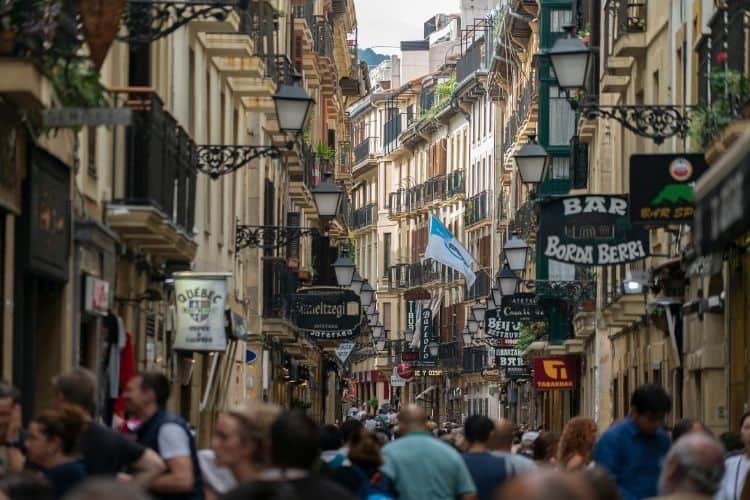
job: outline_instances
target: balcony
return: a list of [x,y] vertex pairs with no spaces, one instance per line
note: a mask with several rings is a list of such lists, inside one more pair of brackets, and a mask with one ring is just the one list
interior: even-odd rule
[[462,82],[482,67],[482,46],[478,43],[473,43],[464,53],[457,63],[456,68],[456,81],[460,83]]
[[398,148],[398,139],[402,131],[402,117],[396,108],[396,111],[392,117],[385,122],[383,126],[383,148],[385,153],[388,154]]
[[604,36],[605,48],[605,55],[614,57],[627,56],[635,57],[643,54],[647,47],[646,39],[647,23],[647,4],[645,0],[638,1],[610,0],[605,4]]
[[471,347],[463,349],[463,373],[480,373],[488,366],[487,353],[487,349],[484,347]]
[[502,157],[506,165],[512,164],[512,156],[515,152],[516,147],[525,135],[530,132],[536,133],[536,122],[537,92],[535,76],[532,74],[520,90],[514,111],[508,119],[505,125],[503,136]]
[[491,284],[491,279],[488,273],[483,270],[479,270],[476,274],[476,279],[474,283],[467,293],[464,301],[472,301],[486,297],[490,294]]
[[352,229],[358,230],[363,229],[369,226],[373,226],[377,221],[377,207],[373,202],[364,207],[354,210],[352,216]]
[[353,173],[354,175],[362,173],[370,167],[376,165],[375,156],[377,149],[377,138],[373,137],[368,137],[354,147],[354,156]]
[[449,198],[455,196],[464,194],[465,187],[464,182],[464,169],[459,169],[447,174],[446,179],[446,193]]
[[447,284],[455,282],[459,280],[461,276],[454,270],[429,259],[423,263],[419,262],[399,264],[388,267],[386,274],[388,290],[393,291],[401,289],[405,290],[413,288],[420,287],[435,283],[442,283]]
[[329,161],[316,155],[310,146],[303,145],[299,152],[298,161],[288,163],[289,167],[289,194],[292,199],[303,206],[307,206],[312,210],[315,206],[312,194],[312,189],[322,181],[323,172],[332,171],[331,166]]
[[263,294],[263,318],[270,319],[290,319],[290,312],[289,308],[291,300],[291,294],[295,293],[300,284],[297,274],[289,270],[287,266],[286,260],[281,260],[271,259],[263,261],[262,266]]
[[467,227],[473,225],[490,218],[491,214],[490,209],[490,203],[489,191],[485,190],[477,194],[466,200],[465,205],[465,224]]
[[125,104],[133,109],[133,124],[126,129],[125,138],[126,159],[125,164],[124,195],[108,206],[108,219],[110,225],[125,240],[145,251],[171,261],[190,262],[195,256],[197,245],[193,238],[194,215],[196,200],[196,162],[195,144],[173,116],[166,111],[160,97],[152,89],[123,89],[114,91],[124,98]]

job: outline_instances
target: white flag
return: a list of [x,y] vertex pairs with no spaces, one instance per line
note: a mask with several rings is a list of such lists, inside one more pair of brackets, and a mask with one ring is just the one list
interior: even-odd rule
[[428,242],[424,257],[432,259],[454,269],[465,276],[467,288],[471,288],[476,279],[476,275],[471,268],[471,264],[474,260],[464,247],[437,218],[435,215],[430,215]]

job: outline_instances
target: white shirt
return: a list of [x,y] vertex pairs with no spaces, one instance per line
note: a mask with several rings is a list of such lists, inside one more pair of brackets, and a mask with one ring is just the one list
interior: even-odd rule
[[189,437],[186,431],[176,423],[166,423],[160,427],[158,434],[158,441],[159,449],[162,459],[167,460],[178,457],[191,455]]
[[217,493],[221,495],[227,492],[237,486],[237,482],[230,470],[224,467],[217,465],[215,461],[215,455],[212,449],[205,449],[197,451],[198,460],[204,481]]
[[738,500],[742,491],[748,471],[750,471],[750,461],[743,453],[742,455],[732,456],[725,460],[725,472],[719,492],[714,496],[715,500]]

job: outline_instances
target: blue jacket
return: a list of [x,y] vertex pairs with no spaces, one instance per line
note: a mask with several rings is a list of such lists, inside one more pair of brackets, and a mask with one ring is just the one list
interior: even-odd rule
[[653,435],[643,434],[629,416],[611,427],[604,433],[596,444],[594,450],[594,462],[609,472],[615,481],[622,496],[622,500],[637,500],[658,496],[658,480],[661,468],[661,463],[670,446],[670,441],[666,431],[660,429]]

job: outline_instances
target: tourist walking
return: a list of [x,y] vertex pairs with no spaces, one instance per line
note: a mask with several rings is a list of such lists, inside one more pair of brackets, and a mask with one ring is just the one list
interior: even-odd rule
[[128,383],[125,397],[127,408],[142,422],[135,431],[139,443],[156,451],[166,463],[167,471],[154,479],[149,485],[149,490],[156,498],[164,500],[203,500],[203,487],[194,438],[188,425],[182,418],[167,410],[166,406],[170,392],[170,382],[164,374],[157,372],[143,372],[132,378]]
[[541,432],[533,443],[532,447],[533,459],[537,466],[555,466],[557,463],[557,455],[558,445],[560,437],[557,433],[547,432]]
[[411,405],[400,412],[398,421],[402,437],[386,445],[382,450],[384,463],[381,470],[394,481],[400,500],[420,500],[424,499],[439,500],[472,500],[476,498],[476,488],[467,467],[460,454],[449,445],[433,437],[427,429],[427,418],[422,407]]
[[20,390],[5,382],[0,381],[0,478],[11,473],[19,472],[23,469],[25,460],[23,449],[24,432],[22,428]]
[[672,447],[665,458],[659,481],[660,500],[711,500],[719,489],[724,473],[724,449],[720,442],[707,433],[697,432],[691,432],[681,437]]
[[744,452],[740,454],[734,455],[726,459],[725,466],[726,471],[723,479],[719,493],[716,497],[719,500],[746,500],[750,499],[750,481],[747,480],[750,473],[750,412],[746,412],[740,419],[740,427],[739,431],[740,437],[744,445]]
[[339,467],[332,473],[331,478],[338,483],[345,487],[362,500],[373,499],[385,500],[395,498],[393,486],[393,482],[379,470],[383,463],[380,444],[375,435],[363,428],[359,428],[350,439],[349,458],[351,465]]
[[603,467],[612,475],[624,500],[636,500],[656,496],[658,491],[657,485],[663,459],[670,447],[669,437],[663,427],[666,416],[671,409],[671,398],[660,386],[650,384],[640,386],[633,392],[630,402],[630,413],[626,418],[610,427],[601,437],[594,447],[594,460],[597,465]]
[[513,442],[515,433],[511,422],[505,419],[499,419],[495,424],[494,432],[491,435],[489,445],[492,454],[501,457],[505,460],[506,468],[506,476],[511,477],[528,473],[536,469],[536,466],[533,461],[525,456],[516,453],[512,453]]
[[507,474],[505,459],[490,453],[489,448],[490,437],[494,430],[495,426],[492,420],[487,417],[479,415],[474,415],[467,418],[464,424],[464,433],[468,448],[462,456],[475,484],[479,500],[491,500],[495,491],[506,480]]
[[592,419],[584,417],[575,417],[568,422],[564,429],[558,445],[557,460],[560,467],[566,469],[581,469],[587,467],[592,461],[593,448],[595,444],[597,435],[597,428],[596,424]]

